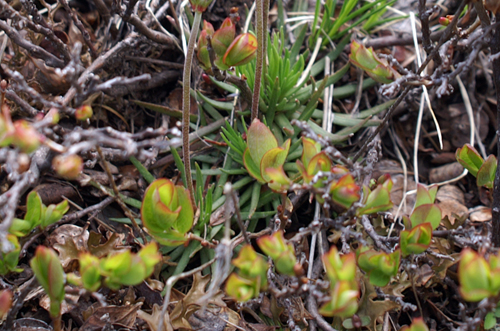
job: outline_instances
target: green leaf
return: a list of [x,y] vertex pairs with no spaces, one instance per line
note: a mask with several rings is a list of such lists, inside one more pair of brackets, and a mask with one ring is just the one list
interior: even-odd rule
[[472,302],[477,302],[492,295],[490,291],[491,277],[491,271],[489,266],[484,257],[473,251],[472,249],[467,248],[462,250],[458,269],[458,273],[460,284],[460,295],[466,300]]
[[479,169],[477,173],[477,186],[480,187],[484,186],[489,189],[493,189],[493,185],[495,178],[497,167],[497,160],[494,155],[490,155]]
[[416,226],[411,230],[405,230],[400,233],[400,245],[403,256],[407,256],[411,254],[418,254],[422,253],[427,250],[430,245],[432,237],[432,225],[429,223],[424,223]]
[[142,164],[138,159],[133,156],[132,155],[129,159],[131,162],[137,169],[141,175],[149,184],[153,182],[155,179],[155,178]]
[[18,259],[19,261],[19,256],[21,248],[18,240],[16,236],[12,234],[8,234],[7,239],[13,247],[12,251],[6,252],[0,252],[0,275],[5,275],[10,272],[14,271],[17,272],[22,271],[22,269],[17,269]]
[[258,287],[259,281],[256,279],[248,279],[241,277],[234,273],[232,273],[227,280],[226,285],[226,293],[230,296],[234,298],[239,302],[244,302],[249,300],[255,297],[259,294],[260,290],[259,285]]
[[[168,107],[151,103],[149,103],[137,100],[131,100],[138,105],[143,107],[157,112],[163,114],[177,118],[181,119],[182,117],[182,111]],[[196,122],[198,117],[198,116],[194,114],[190,114],[190,121],[192,122]]]
[[234,86],[230,84],[218,81],[218,80],[211,76],[209,76],[210,80],[218,87],[230,93],[236,93],[236,92],[238,89]]
[[196,177],[196,185],[194,194],[196,202],[196,204],[200,209],[203,202],[202,199],[202,195],[204,184],[203,180],[203,176],[201,172],[201,170],[197,162],[195,162],[195,167],[196,171],[195,175]]
[[[433,189],[433,195],[431,195],[431,192],[423,185],[418,183],[417,188],[416,200],[414,208],[415,209],[420,206],[426,204],[433,204],[435,199],[435,194]],[[435,189],[438,186],[434,186]]]
[[265,254],[269,256],[274,260],[278,258],[282,254],[288,251],[290,248],[285,242],[283,231],[280,230],[271,235],[264,236],[258,239],[257,243],[259,247]]
[[485,317],[484,324],[484,329],[486,330],[494,328],[496,326],[497,322],[495,315],[493,312],[489,312]]
[[484,163],[483,159],[474,147],[469,144],[465,144],[462,148],[457,149],[456,156],[457,161],[465,168],[474,176],[476,176],[478,171]]
[[357,213],[358,215],[369,214],[387,210],[391,208],[393,204],[390,200],[390,194],[386,187],[379,185],[376,189],[369,193],[365,203],[364,207],[358,209]]
[[389,282],[391,278],[391,276],[386,274],[381,271],[377,269],[375,269],[370,272],[369,273],[369,277],[370,283],[376,286],[382,287],[386,286]]
[[420,206],[414,210],[410,217],[411,222],[413,227],[414,227],[420,224],[426,223],[430,223],[435,230],[440,224],[442,217],[442,212],[438,205],[434,204],[426,204]]
[[[351,174],[345,174],[337,182],[333,181],[330,190],[330,194],[333,201],[346,209],[351,208],[352,204],[360,199],[360,193],[359,195],[360,187],[356,185],[354,179]],[[322,155],[321,153],[317,155]]]
[[263,179],[267,182],[271,181],[271,177],[267,174],[266,170],[269,168],[277,168],[282,167],[286,159],[288,152],[290,144],[290,140],[285,141],[285,146],[288,148],[284,149],[280,147],[274,148],[265,153],[261,160],[260,165],[260,172]]
[[30,262],[30,265],[38,281],[50,298],[50,315],[54,318],[60,315],[60,308],[65,295],[64,287],[65,281],[65,275],[62,266],[56,253],[52,249],[42,246],[38,246],[36,250],[35,255]]
[[186,175],[184,169],[184,164],[177,151],[175,148],[171,148],[171,152],[174,158],[174,162],[175,162],[177,168],[181,174],[181,176],[184,186],[186,185]]
[[176,186],[176,190],[178,195],[179,204],[181,208],[178,218],[174,225],[174,229],[178,231],[183,234],[187,233],[191,228],[194,221],[194,213],[191,202],[189,191],[185,188],[181,186]]
[[101,285],[101,276],[99,266],[99,259],[91,254],[87,252],[79,254],[79,258],[81,281],[84,288],[89,291],[94,292],[98,290]]
[[250,127],[249,127],[247,135],[247,144],[250,155],[252,160],[259,165],[264,155],[270,150],[278,147],[278,143],[275,137],[272,133],[270,129],[263,123],[256,119],[255,119]]
[[248,173],[260,183],[263,184],[267,182],[262,178],[259,166],[254,162],[250,154],[250,152],[248,148],[243,155],[243,159],[245,168],[247,169]]
[[27,211],[25,216],[25,220],[31,224],[31,229],[33,229],[41,223],[42,213],[42,201],[40,197],[36,191],[31,191],[27,198]]
[[202,93],[198,92],[197,93],[197,94],[203,101],[208,103],[209,104],[213,107],[220,110],[224,110],[228,112],[231,112],[233,108],[233,103],[231,102],[226,102],[216,101],[209,98],[203,95]]
[[43,230],[50,225],[59,221],[69,209],[68,201],[65,200],[60,203],[56,205],[52,204],[47,207],[43,205],[42,206],[43,213],[41,223],[40,225]]
[[252,191],[250,204],[250,208],[248,213],[248,217],[251,218],[254,214],[257,208],[258,203],[260,198],[260,193],[262,185],[257,180],[252,186]]
[[18,237],[22,237],[26,236],[33,230],[32,225],[31,223],[25,220],[14,218],[14,219],[10,228],[9,229],[9,233],[10,233]]

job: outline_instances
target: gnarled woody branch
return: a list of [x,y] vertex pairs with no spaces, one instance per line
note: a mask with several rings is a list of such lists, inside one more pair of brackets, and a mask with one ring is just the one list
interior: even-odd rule
[[70,16],[76,26],[80,31],[84,40],[90,51],[92,58],[96,58],[97,54],[93,44],[92,44],[89,33],[74,11],[71,9],[67,1],[65,0],[58,0],[63,6]]
[[34,57],[42,59],[49,66],[61,68],[64,66],[64,61],[58,58],[44,49],[39,46],[33,44],[27,40],[23,38],[19,32],[15,29],[8,25],[6,21],[0,19],[0,29],[4,31],[11,40],[21,47],[27,50],[30,55]]
[[[30,5],[28,11],[33,17],[33,21],[23,16],[17,11],[13,8],[4,0],[0,0],[0,12],[2,12],[2,18],[10,18],[18,21],[23,23],[29,29],[37,33],[44,35],[56,48],[61,54],[65,61],[70,61],[70,53],[68,48],[66,44],[61,41],[54,33],[50,26],[45,22],[35,9],[31,9]],[[39,24],[35,23],[39,21]]]
[[127,22],[131,24],[142,34],[148,38],[152,40],[161,44],[168,45],[173,47],[178,44],[175,39],[170,36],[151,29],[147,25],[147,24],[142,21],[137,15],[133,14],[133,8],[137,2],[137,0],[133,0],[129,2],[129,3],[125,11],[121,15],[123,19]]

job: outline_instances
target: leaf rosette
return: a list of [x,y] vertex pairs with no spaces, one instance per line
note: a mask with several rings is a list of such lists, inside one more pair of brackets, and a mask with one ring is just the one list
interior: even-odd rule
[[336,247],[334,245],[328,253],[322,256],[322,260],[325,267],[326,273],[330,283],[330,300],[320,308],[320,313],[325,316],[338,316],[343,318],[352,316],[358,310],[359,287],[356,278],[356,258],[353,252],[348,254],[340,255]]
[[465,300],[471,302],[477,302],[487,298],[497,296],[500,291],[500,258],[494,255],[490,255],[488,260],[483,256],[469,248],[465,248],[461,253],[458,269],[458,273],[460,284],[460,293]]
[[106,257],[100,261],[100,272],[105,278],[105,282],[108,287],[115,290],[119,289],[122,285],[129,286],[138,285],[152,273],[155,265],[161,261],[161,256],[158,252],[158,248],[156,243],[150,243],[142,248],[137,254],[133,254],[129,250]]
[[[310,138],[302,137],[303,151],[301,159],[296,161],[299,171],[303,178],[305,183],[308,184],[312,181],[315,175],[320,171],[327,172],[331,170],[332,166],[332,162],[325,152],[321,152],[321,145]],[[318,181],[313,187],[318,187],[322,185]]]
[[266,275],[268,267],[267,263],[261,255],[257,254],[251,245],[245,245],[241,249],[237,258],[232,261],[233,265],[239,268],[238,274],[234,273],[231,274],[226,283],[226,293],[238,301],[243,302],[255,297],[259,294],[261,290],[266,290],[268,285]]
[[432,226],[430,222],[419,224],[410,230],[405,230],[401,232],[400,237],[400,245],[403,256],[407,256],[410,254],[419,254],[425,252],[429,247],[431,243],[432,237]]
[[392,277],[396,276],[398,272],[401,258],[401,252],[399,249],[391,253],[378,252],[363,246],[356,251],[358,266],[363,270],[368,273],[370,283],[376,286],[382,287],[387,285],[390,281]]
[[174,185],[173,182],[167,179],[157,179],[146,190],[141,209],[141,216],[143,224],[151,236],[162,245],[171,246],[177,246],[182,244],[187,240],[186,234],[192,227],[194,220],[194,212],[188,190],[181,186]]
[[366,186],[363,187],[363,196],[362,207],[357,210],[357,216],[366,215],[380,212],[385,211],[391,209],[393,205],[390,199],[390,192],[393,186],[393,182],[389,174],[387,174],[380,177],[377,181],[378,185],[375,189],[371,190]]
[[256,179],[259,183],[263,184],[267,183],[272,190],[279,192],[286,191],[287,185],[282,183],[287,182],[287,177],[283,170],[283,165],[287,157],[290,148],[291,140],[289,139],[284,142],[282,146],[278,146],[277,140],[268,127],[257,119],[255,119],[249,128],[247,134],[247,147],[243,155],[243,159],[245,167],[251,176]]
[[271,235],[261,237],[257,240],[257,244],[263,252],[272,258],[278,271],[279,272],[286,275],[294,275],[294,267],[297,263],[294,251],[293,245],[289,243],[287,244],[285,241],[284,235],[282,230],[281,230]]

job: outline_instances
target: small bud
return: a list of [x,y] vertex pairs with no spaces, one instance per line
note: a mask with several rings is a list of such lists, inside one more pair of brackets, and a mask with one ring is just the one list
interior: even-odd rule
[[83,121],[88,119],[92,117],[93,113],[92,107],[89,105],[83,105],[79,107],[78,107],[75,112],[75,118],[78,120]]
[[210,78],[211,77],[206,74],[202,74],[202,78],[205,84],[209,85],[213,85],[213,83]]
[[211,67],[211,63],[208,48],[208,43],[207,39],[210,35],[209,34],[206,30],[202,30],[199,37],[198,44],[197,49],[198,47],[197,57],[200,65],[204,70],[209,71]]
[[29,169],[31,160],[30,159],[28,155],[24,153],[19,153],[17,161],[18,161],[18,171],[19,173],[23,173],[27,171]]
[[211,36],[212,37],[214,35],[215,31],[213,25],[205,20],[203,22],[203,30],[206,31],[207,35]]
[[212,40],[212,46],[216,54],[220,57],[224,56],[228,48],[234,40],[236,33],[236,28],[234,24],[230,18],[226,18],[223,22],[221,26],[214,34]]
[[81,157],[73,154],[74,155],[62,155],[56,156],[53,160],[52,165],[57,174],[62,177],[66,179],[71,180],[76,179],[83,170],[83,161]]
[[47,114],[45,116],[46,119],[50,119],[50,120],[52,124],[56,124],[59,122],[60,118],[58,110],[55,108],[51,108]]
[[443,26],[448,26],[450,22],[450,20],[446,17],[440,17],[439,20],[439,24]]
[[240,21],[240,17],[238,11],[239,11],[238,7],[231,7],[229,17],[233,23],[234,24],[235,24]]
[[8,86],[8,82],[4,79],[3,78],[0,82],[0,89],[5,90]]
[[193,11],[198,12],[204,12],[212,2],[214,0],[189,0],[190,3]]
[[296,263],[293,268],[293,269],[295,276],[300,277],[304,276],[305,273],[303,267],[298,263]]
[[32,127],[30,123],[25,120],[19,120],[14,123],[14,132],[13,139],[12,143],[16,146],[23,152],[28,154],[33,152],[40,146],[42,138],[38,132]]
[[243,65],[248,63],[254,59],[256,55],[257,45],[257,40],[255,36],[249,33],[245,33],[239,35],[231,44],[228,48],[223,58],[223,62],[228,66],[236,66]]

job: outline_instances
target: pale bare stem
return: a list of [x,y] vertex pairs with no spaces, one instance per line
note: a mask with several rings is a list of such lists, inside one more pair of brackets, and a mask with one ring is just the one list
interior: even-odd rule
[[[135,33],[131,33],[128,37],[118,43],[106,52],[102,54],[95,60],[92,63],[88,68],[83,71],[79,78],[77,82],[80,85],[84,84],[94,73],[96,71],[106,64],[109,59],[125,48],[132,46],[137,39],[139,35]],[[77,89],[75,87],[71,87],[63,98],[60,102],[63,106],[68,105],[70,101],[74,98],[77,93]]]
[[[250,240],[246,231],[246,228],[241,217],[238,198],[231,184],[230,183],[226,183],[224,187],[224,193],[227,197],[226,202],[227,203],[232,200],[236,216],[237,221],[246,244],[250,244]],[[229,218],[230,220],[230,215],[226,215],[226,221],[227,223]],[[230,229],[230,224],[226,224],[226,230]],[[226,211],[230,210],[230,208],[226,208]]]
[[32,175],[30,172],[26,172],[18,178],[13,186],[5,193],[0,196],[0,203],[3,207],[4,216],[2,222],[0,225],[0,252],[4,253],[13,250],[12,243],[6,239],[10,228],[13,223],[18,202],[20,198],[30,186],[30,182],[38,179],[38,173]]
[[256,67],[254,87],[253,93],[251,113],[251,122],[258,117],[258,111],[260,94],[261,84],[262,72],[264,57],[264,25],[263,10],[264,12],[263,3],[264,0],[256,0],[256,9],[257,17],[256,30],[258,47],[257,48],[257,54]]
[[193,25],[190,37],[184,66],[183,79],[183,104],[182,127],[183,151],[184,168],[186,180],[186,185],[189,192],[193,208],[196,208],[194,197],[193,182],[192,182],[190,158],[189,133],[190,111],[190,96],[191,74],[192,61],[193,59],[195,43],[201,21],[202,13],[197,11],[196,10]]
[[164,320],[170,300],[171,291],[174,284],[180,279],[188,277],[193,275],[198,272],[200,272],[204,269],[208,267],[216,261],[216,259],[213,259],[198,267],[186,272],[170,277],[167,281],[165,286],[166,290],[165,294],[164,301],[158,324],[157,330],[164,330],[163,326],[164,324]]
[[65,9],[68,14],[72,19],[76,27],[79,29],[84,41],[88,47],[90,51],[92,57],[94,60],[97,56],[97,53],[95,48],[93,44],[92,43],[91,38],[89,33],[83,24],[78,17],[77,13],[71,9],[67,1],[68,0],[59,0],[59,2]]

